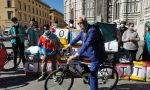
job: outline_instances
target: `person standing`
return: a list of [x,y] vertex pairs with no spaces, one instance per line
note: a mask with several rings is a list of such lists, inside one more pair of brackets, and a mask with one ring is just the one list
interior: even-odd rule
[[57,53],[60,48],[61,45],[59,40],[58,37],[49,30],[49,26],[47,24],[46,29],[43,35],[41,36],[40,36],[39,40],[38,45],[40,49],[40,52],[43,56],[42,64],[43,64],[42,70],[42,74],[41,75],[38,79],[38,81],[41,81],[45,79],[46,78],[47,64],[48,60],[50,60],[52,64],[51,67],[52,71],[56,70],[56,65]]
[[37,46],[38,44],[38,38],[37,27],[36,29],[37,25],[35,23],[34,19],[30,21],[30,25],[26,31],[26,32],[28,36],[29,46]]
[[150,61],[150,21],[149,21],[145,23],[145,29],[144,42],[145,43],[143,49],[142,59],[145,61]]
[[134,23],[129,23],[129,25],[127,26],[129,26],[127,30],[123,33],[122,40],[123,44],[123,48],[129,51],[129,53],[131,56],[132,60],[136,60],[136,54],[138,50],[138,42],[140,39],[138,34],[134,29]]
[[119,41],[119,48],[122,48],[123,46],[122,36],[124,32],[128,29],[126,26],[126,22],[125,21],[121,21],[120,26],[118,28],[117,33],[117,37]]
[[25,62],[24,51],[24,43],[25,37],[24,39],[25,35],[25,31],[23,27],[23,26],[18,23],[18,19],[15,17],[14,16],[11,20],[13,23],[14,24],[10,27],[9,34],[11,38],[11,41],[13,49],[16,49],[12,51],[14,52],[14,67],[17,67],[17,56],[18,52],[15,50],[19,50],[20,52],[21,58],[24,66]]

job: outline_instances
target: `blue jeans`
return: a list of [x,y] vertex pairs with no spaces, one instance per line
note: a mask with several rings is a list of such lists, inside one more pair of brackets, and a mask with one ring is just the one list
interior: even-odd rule
[[[90,90],[98,90],[98,80],[97,75],[98,69],[101,63],[99,62],[103,62],[102,61],[93,56],[94,57],[89,57],[91,62],[90,65]],[[80,58],[87,57],[89,56],[85,53],[84,52]]]
[[97,74],[99,66],[100,65],[99,62],[91,62],[90,65],[90,90],[98,90],[98,81]]

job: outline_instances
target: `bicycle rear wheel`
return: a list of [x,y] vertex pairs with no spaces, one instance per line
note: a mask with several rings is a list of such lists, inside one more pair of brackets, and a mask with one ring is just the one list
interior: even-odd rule
[[54,71],[50,74],[49,74],[45,81],[44,85],[45,89],[46,90],[70,90],[73,84],[74,80],[72,73],[69,71],[61,72],[63,71],[59,69]]
[[17,64],[15,66],[14,63],[14,53],[12,48],[10,49],[11,48],[7,49],[7,56],[5,64],[3,70],[5,71],[9,71],[13,70],[17,68],[21,61],[21,57],[18,51],[19,50],[15,50],[18,52],[17,60]]
[[107,90],[111,90],[117,85],[118,81],[118,74],[116,70],[112,67],[108,66],[103,66],[99,68],[98,73],[98,87],[100,90],[103,89]]

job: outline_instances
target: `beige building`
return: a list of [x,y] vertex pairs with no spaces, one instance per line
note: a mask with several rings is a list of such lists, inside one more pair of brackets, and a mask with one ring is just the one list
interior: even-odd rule
[[15,16],[16,17],[18,18],[19,22],[23,25],[29,25],[29,21],[33,19],[34,17],[37,22],[38,20],[39,25],[48,24],[49,24],[50,20],[49,12],[50,8],[47,4],[44,3],[40,0],[0,0],[0,10],[1,8],[0,17],[0,25],[3,29],[6,28],[10,27],[12,23],[11,22],[11,18]]
[[53,26],[56,20],[57,21],[58,21],[59,26],[62,27],[64,24],[64,15],[60,12],[55,9],[51,8],[50,11],[50,26]]

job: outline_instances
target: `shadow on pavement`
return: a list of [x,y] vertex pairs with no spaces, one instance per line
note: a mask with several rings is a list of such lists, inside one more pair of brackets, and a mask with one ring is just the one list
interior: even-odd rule
[[[7,90],[8,90],[7,88],[9,88],[9,90],[10,90],[15,89],[16,90],[18,88],[23,87],[29,84],[29,82],[37,79],[39,77],[33,76],[26,76],[24,73],[24,71],[18,71],[14,72],[4,72],[0,73],[0,75],[3,77],[0,77],[0,88],[5,88]],[[2,76],[4,73],[5,75],[8,74],[7,77],[4,77]]]
[[14,74],[23,74],[24,72],[24,70],[20,70],[14,71],[16,70],[12,71],[14,70],[10,71],[6,71],[0,72],[0,75],[4,75],[7,74],[5,75],[9,74],[7,75]]
[[[112,90],[150,90],[150,83],[145,83],[147,84],[143,83],[139,84],[140,83],[136,84],[138,83],[135,83],[131,84],[125,84],[117,85],[115,89]],[[106,90],[108,88],[101,88],[98,90]]]

